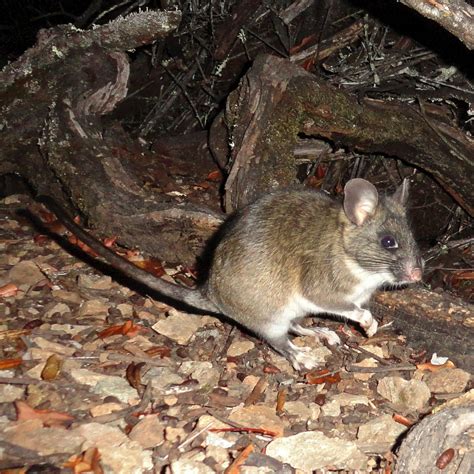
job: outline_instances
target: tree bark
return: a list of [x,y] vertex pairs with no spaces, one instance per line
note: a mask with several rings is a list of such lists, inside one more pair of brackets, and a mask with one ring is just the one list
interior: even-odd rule
[[377,316],[393,320],[393,328],[407,337],[408,344],[412,347],[426,350],[430,353],[436,352],[440,355],[449,357],[458,365],[472,372],[474,368],[474,347],[472,342],[474,338],[474,307],[447,293],[441,294],[421,289],[406,289],[402,291],[388,291],[378,293],[371,304],[372,312]]
[[153,191],[147,184],[147,172],[153,169],[155,156],[151,155],[117,126],[104,127],[101,118],[126,97],[128,88],[129,64],[125,51],[161,38],[177,27],[180,21],[180,12],[153,12],[149,11],[129,16],[92,30],[83,31],[67,26],[42,31],[35,46],[29,50],[17,61],[7,66],[0,75],[0,103],[4,121],[9,131],[1,135],[2,158],[0,162],[0,175],[9,173],[20,174],[38,194],[48,194],[64,205],[78,208],[88,219],[90,225],[100,228],[102,235],[118,236],[121,243],[130,247],[138,246],[149,253],[167,261],[193,263],[206,241],[222,220],[219,214],[197,204],[185,203],[176,198]]
[[455,403],[450,403],[443,409],[426,417],[412,429],[402,443],[398,455],[398,460],[396,465],[395,474],[415,473],[420,474],[430,474],[438,472],[449,474],[468,474],[473,472],[474,466],[474,396],[467,394],[464,401],[461,396],[457,407]]
[[[238,87],[229,97],[225,112],[215,121],[211,130],[211,145],[218,161],[228,172],[225,201],[227,212],[239,208],[254,200],[259,195],[280,187],[289,186],[295,182],[297,163],[293,152],[299,136],[312,136],[363,153],[377,153],[400,159],[429,173],[469,214],[474,215],[474,182],[473,143],[464,135],[448,124],[427,116],[422,108],[367,99],[360,103],[355,96],[331,86],[288,61],[271,56],[259,56]],[[232,145],[229,159],[223,154],[228,144]]]
[[474,49],[474,9],[472,5],[462,0],[400,0],[401,3],[413,9],[425,17],[436,22],[458,38],[470,49]]

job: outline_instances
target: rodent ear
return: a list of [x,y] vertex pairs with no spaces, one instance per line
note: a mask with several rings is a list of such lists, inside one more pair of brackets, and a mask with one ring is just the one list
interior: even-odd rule
[[397,189],[393,195],[392,198],[399,203],[404,206],[406,205],[408,199],[409,189],[409,182],[408,178],[405,178],[402,183]]
[[375,212],[378,202],[378,193],[375,187],[369,182],[360,178],[355,178],[347,182],[344,189],[344,204],[343,202],[344,212],[350,221],[359,226],[365,223]]

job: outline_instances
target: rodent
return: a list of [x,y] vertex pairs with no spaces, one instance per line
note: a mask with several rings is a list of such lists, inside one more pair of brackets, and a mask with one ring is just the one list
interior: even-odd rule
[[423,263],[406,216],[406,205],[408,194],[408,180],[404,180],[392,196],[381,196],[370,182],[356,177],[347,182],[342,203],[321,192],[305,189],[273,192],[264,196],[235,215],[215,248],[207,280],[196,289],[185,288],[162,280],[139,268],[113,252],[79,226],[49,197],[38,198],[63,222],[65,226],[111,265],[133,279],[169,298],[206,312],[222,314],[266,340],[272,348],[289,359],[295,369],[311,369],[316,365],[305,348],[296,347],[288,338],[288,334],[311,335],[325,339],[331,344],[341,342],[335,333],[323,328],[305,329],[297,322],[307,314],[326,313],[343,316],[360,324],[369,337],[375,334],[378,325],[369,310],[363,308],[377,288],[385,284],[396,285],[420,281],[422,277]]

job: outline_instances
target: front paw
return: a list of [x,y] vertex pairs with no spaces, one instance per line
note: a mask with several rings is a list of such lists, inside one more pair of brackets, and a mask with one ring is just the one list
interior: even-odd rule
[[363,310],[363,312],[360,320],[360,324],[361,326],[365,331],[368,337],[370,337],[374,335],[377,331],[378,327],[378,323],[377,322],[373,317],[369,310]]

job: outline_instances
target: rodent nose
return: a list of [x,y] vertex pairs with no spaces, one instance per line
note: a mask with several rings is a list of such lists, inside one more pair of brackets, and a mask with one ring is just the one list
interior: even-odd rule
[[414,282],[421,281],[422,277],[422,272],[421,268],[414,268],[409,271],[409,279]]

